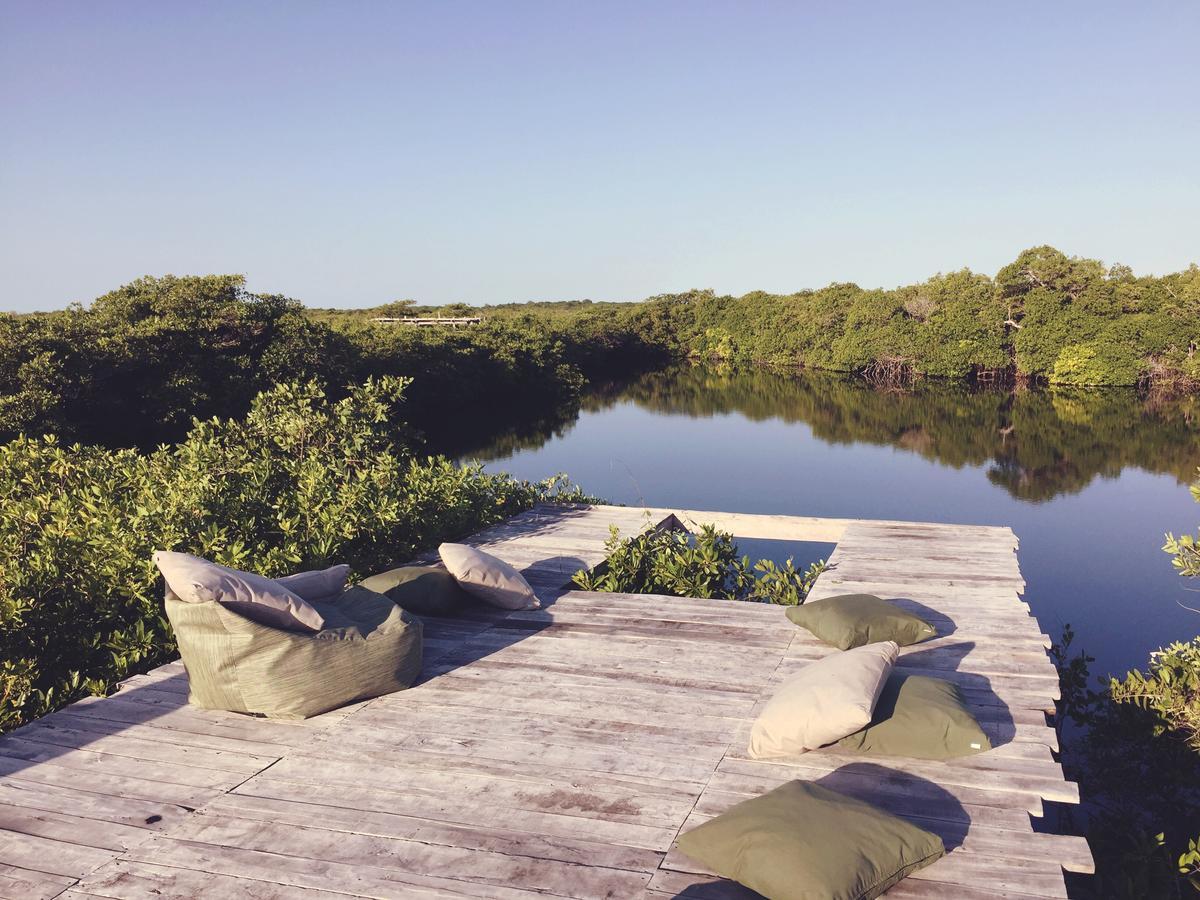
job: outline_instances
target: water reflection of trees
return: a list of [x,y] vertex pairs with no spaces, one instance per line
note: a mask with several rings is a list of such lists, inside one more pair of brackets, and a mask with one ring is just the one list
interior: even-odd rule
[[[1184,482],[1191,478],[1200,459],[1200,409],[1195,398],[1148,400],[1131,390],[1036,390],[969,387],[959,383],[923,381],[904,391],[873,389],[859,379],[815,372],[780,373],[685,366],[646,374],[627,382],[594,386],[583,399],[584,410],[601,410],[623,399],[660,414],[699,417],[736,413],[753,420],[777,420],[807,424],[817,438],[835,444],[866,443],[891,446],[952,467],[989,465],[988,478],[1017,498],[1034,502],[1081,490],[1097,477],[1113,477],[1129,466],[1172,475]],[[573,422],[578,413],[571,409],[540,433],[527,427],[501,436],[471,455],[486,459],[508,455],[515,449],[535,448]]]

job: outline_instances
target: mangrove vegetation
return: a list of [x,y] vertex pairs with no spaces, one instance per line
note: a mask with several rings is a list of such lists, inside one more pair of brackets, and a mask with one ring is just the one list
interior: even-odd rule
[[[571,403],[584,382],[657,366],[672,358],[700,358],[738,364],[827,370],[854,374],[882,385],[908,384],[920,377],[1027,384],[1137,386],[1147,393],[1176,395],[1200,388],[1200,267],[1155,278],[1040,246],[1026,251],[993,277],[963,270],[892,290],[870,290],[846,283],[784,295],[755,292],[737,298],[698,290],[623,304],[580,301],[478,307],[422,307],[407,301],[361,310],[311,310],[281,295],[249,293],[241,275],[141,278],[89,303],[47,313],[0,315],[0,437],[41,432],[108,446],[148,446],[182,438],[192,417],[241,415],[257,392],[292,378],[316,378],[331,388],[389,374],[415,378],[407,415],[413,428],[436,435],[455,412]],[[455,314],[480,313],[483,323],[462,330],[374,324],[379,315]]]

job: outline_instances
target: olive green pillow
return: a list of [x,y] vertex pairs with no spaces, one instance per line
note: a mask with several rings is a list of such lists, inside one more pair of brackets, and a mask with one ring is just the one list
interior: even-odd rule
[[805,628],[822,640],[843,650],[851,649],[865,644],[892,640],[901,646],[908,646],[936,636],[936,629],[923,619],[876,596],[864,594],[849,594],[813,601],[787,609],[787,617],[795,624]]
[[460,612],[471,603],[470,597],[450,574],[442,568],[412,566],[393,569],[365,579],[358,585],[374,592],[384,594],[404,610],[417,615],[432,616],[452,616]]
[[676,843],[681,852],[711,870],[775,900],[873,900],[911,873],[944,856],[944,842],[936,835],[866,803],[813,783],[795,780],[758,797],[735,805],[715,818],[681,835]]
[[956,684],[942,679],[892,672],[883,688],[870,724],[863,729],[839,740],[836,745],[864,754],[943,760],[980,753],[992,749],[990,740],[968,708],[962,693]]

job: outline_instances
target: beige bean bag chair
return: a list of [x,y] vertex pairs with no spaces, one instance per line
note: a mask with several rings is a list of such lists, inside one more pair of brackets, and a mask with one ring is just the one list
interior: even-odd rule
[[[287,589],[288,578],[261,585],[245,574],[225,568],[214,588],[209,571],[192,578],[191,558],[180,560],[185,554],[159,554],[155,558],[167,578],[165,605],[189,679],[190,702],[201,707],[261,715],[273,718],[307,718],[357,700],[405,689],[416,680],[422,665],[422,623],[387,597],[358,586],[317,599],[304,598]],[[258,611],[264,591],[277,608],[264,616]],[[254,588],[252,602],[244,602],[245,584]],[[188,595],[185,601],[171,585]]]

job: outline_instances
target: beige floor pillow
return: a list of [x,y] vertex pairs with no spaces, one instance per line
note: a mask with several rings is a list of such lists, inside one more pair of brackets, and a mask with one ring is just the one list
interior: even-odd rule
[[472,547],[462,544],[442,543],[438,552],[447,569],[464,590],[491,605],[509,610],[538,608],[540,604],[531,586],[519,572],[503,560]]
[[285,630],[319,632],[324,626],[324,620],[320,613],[298,594],[277,582],[260,575],[234,570],[189,554],[169,551],[156,551],[153,558],[171,591],[178,599],[186,603],[215,602],[258,623]]
[[870,723],[877,701],[897,658],[898,644],[886,641],[835,653],[809,665],[783,682],[753,724],[748,754],[755,758],[789,757],[824,746],[862,729]]

